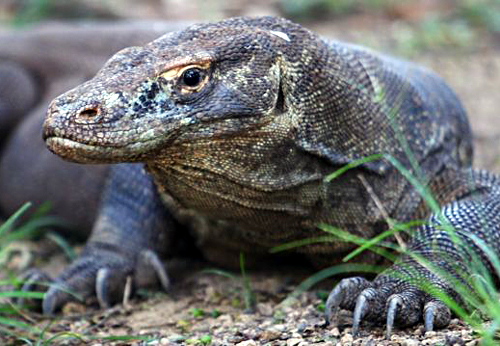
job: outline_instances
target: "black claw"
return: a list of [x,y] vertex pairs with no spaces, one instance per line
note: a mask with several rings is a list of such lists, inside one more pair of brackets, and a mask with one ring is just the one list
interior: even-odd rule
[[426,332],[428,331],[432,331],[434,326],[435,306],[431,306],[433,305],[426,307],[425,311],[424,312],[424,327]]
[[[36,270],[31,270],[25,273],[21,279],[24,282],[20,291],[27,292],[33,291],[37,289],[37,285],[45,283],[49,283],[53,280],[44,273],[35,269]],[[25,305],[25,298],[17,298],[17,305]]]
[[53,316],[56,311],[66,303],[73,300],[78,300],[83,298],[74,293],[70,293],[72,290],[65,285],[59,282],[56,282],[51,285],[45,294],[42,304],[42,311],[44,315]]
[[96,277],[96,293],[97,299],[101,308],[105,309],[110,307],[109,294],[108,284],[109,280],[110,273],[108,268],[102,268],[97,271]]
[[123,298],[122,302],[124,306],[128,306],[128,302],[132,294],[132,278],[131,276],[127,276],[125,281],[125,285],[123,293]]
[[156,253],[150,250],[146,250],[141,253],[141,256],[146,263],[151,267],[152,267],[156,275],[159,280],[163,290],[168,291],[170,284],[170,280],[167,274],[164,266],[160,259]]
[[449,323],[451,319],[451,312],[449,308],[442,302],[436,299],[432,299],[424,305],[424,326],[426,331],[431,331],[435,328],[441,328],[446,327]]
[[332,291],[329,295],[327,301],[325,305],[325,319],[328,325],[329,324],[331,323],[332,317],[335,317],[335,321],[331,324],[335,325],[337,324],[337,320],[336,318],[340,309],[339,308],[342,298],[343,295],[342,288],[339,283]]
[[61,294],[59,288],[55,285],[51,285],[45,295],[42,304],[42,310],[44,315],[51,316],[53,315],[56,309],[60,304],[59,305],[58,298],[60,294]]
[[394,296],[390,298],[388,305],[387,313],[386,332],[386,336],[385,334],[386,339],[390,339],[390,338],[394,324],[395,317],[398,309],[398,306],[402,305],[402,301],[401,297],[397,296]]
[[359,327],[361,320],[365,314],[367,305],[367,303],[366,305],[367,299],[363,291],[359,296],[357,300],[354,312],[353,319],[352,333],[354,337],[355,336],[357,335],[359,331]]
[[370,283],[365,279],[361,277],[353,277],[351,278],[341,280],[331,292],[328,297],[325,307],[325,319],[327,324],[337,325],[338,321],[337,319],[340,308],[352,309],[355,303],[355,299],[361,291],[370,286]]

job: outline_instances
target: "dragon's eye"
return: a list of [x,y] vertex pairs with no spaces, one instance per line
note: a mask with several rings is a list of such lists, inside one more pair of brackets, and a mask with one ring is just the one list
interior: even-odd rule
[[164,84],[174,86],[176,91],[183,95],[196,94],[200,92],[208,83],[211,75],[209,63],[204,63],[200,64],[193,64],[186,66],[180,66],[174,67],[160,74],[159,76]]
[[183,83],[184,84],[189,87],[196,87],[202,80],[202,71],[198,68],[189,68],[182,73],[181,79]]

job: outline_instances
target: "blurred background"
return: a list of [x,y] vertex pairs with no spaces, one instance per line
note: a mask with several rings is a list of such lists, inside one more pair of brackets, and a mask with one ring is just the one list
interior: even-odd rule
[[303,23],[322,34],[339,35],[375,47],[381,46],[402,55],[413,55],[422,50],[445,51],[452,49],[471,51],[493,44],[500,45],[500,0],[268,0],[235,0],[231,1],[219,0],[146,0],[140,1],[126,0],[0,0],[0,25],[14,27],[24,27],[43,21],[70,20],[118,20],[122,19],[151,20],[213,21],[232,16],[249,15],[279,15]]

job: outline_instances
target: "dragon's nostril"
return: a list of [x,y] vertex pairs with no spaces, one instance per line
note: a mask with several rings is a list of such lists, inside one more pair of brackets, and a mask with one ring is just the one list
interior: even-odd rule
[[76,117],[76,121],[82,123],[94,123],[98,122],[101,118],[101,112],[99,107],[95,106],[91,107],[86,108],[78,113]]

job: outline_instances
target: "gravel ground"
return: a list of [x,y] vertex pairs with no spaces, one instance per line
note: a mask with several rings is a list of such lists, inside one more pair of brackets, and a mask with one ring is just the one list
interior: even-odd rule
[[[353,337],[350,326],[352,321],[351,312],[341,311],[338,327],[326,326],[322,310],[324,300],[318,297],[324,290],[313,290],[285,300],[308,271],[308,268],[279,267],[274,270],[266,270],[250,273],[249,278],[257,303],[253,311],[246,311],[243,302],[241,280],[237,273],[235,280],[218,275],[202,273],[196,269],[188,274],[184,273],[177,281],[169,294],[156,294],[147,298],[137,298],[128,303],[104,311],[74,303],[66,305],[63,311],[63,317],[57,318],[50,328],[51,333],[70,331],[85,336],[81,340],[59,338],[58,343],[66,345],[88,344],[93,345],[146,345],[144,341],[133,340],[125,341],[95,340],[98,336],[129,335],[139,335],[154,338],[147,345],[238,345],[242,346],[267,345],[301,346],[306,345],[448,345],[476,345],[480,342],[473,337],[472,330],[457,319],[453,320],[448,328],[434,332],[424,333],[422,325],[395,331],[389,340],[384,338],[384,328],[367,323],[363,324],[359,336]],[[39,315],[32,314],[31,318],[37,321],[37,325],[42,329],[49,321]],[[202,268],[205,264],[198,263],[189,267]],[[4,343],[9,344],[14,339],[6,339]]]

